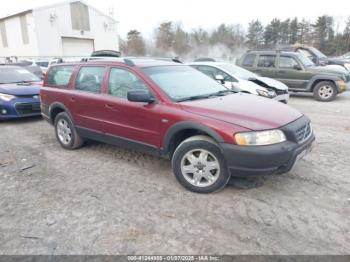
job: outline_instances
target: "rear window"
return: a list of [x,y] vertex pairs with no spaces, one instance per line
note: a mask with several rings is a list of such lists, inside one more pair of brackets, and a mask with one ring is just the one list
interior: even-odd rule
[[51,68],[48,73],[48,82],[47,80],[48,85],[57,86],[67,86],[69,83],[74,67],[75,66],[56,66]]
[[254,64],[256,56],[255,54],[249,54],[245,56],[243,62],[242,61],[242,66],[248,67],[252,67]]

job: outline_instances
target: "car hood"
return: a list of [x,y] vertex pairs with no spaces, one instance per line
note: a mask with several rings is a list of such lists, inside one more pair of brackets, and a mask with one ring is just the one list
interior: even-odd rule
[[288,87],[284,84],[281,82],[271,78],[265,77],[257,77],[256,80],[250,80],[253,81],[255,83],[260,85],[260,82],[265,88],[264,83],[268,87],[274,88],[280,90],[288,90]]
[[38,95],[40,92],[40,84],[36,83],[30,83],[26,84],[0,84],[0,93],[1,93],[18,96],[23,95]]
[[342,77],[344,74],[343,70],[340,69],[336,67],[328,66],[311,66],[313,67],[308,67],[307,70],[316,73],[325,74],[329,74],[337,76]]
[[243,91],[246,91],[253,94],[258,94],[256,90],[263,90],[267,91],[267,89],[251,81],[246,80],[242,79],[239,79],[239,81],[232,84],[233,86],[238,88]]
[[251,130],[262,130],[278,128],[296,120],[302,116],[302,114],[291,107],[279,102],[274,101],[274,100],[253,95],[240,93],[230,95],[201,100],[182,102],[181,104],[183,109],[188,112],[210,118],[241,126]]
[[[328,57],[324,59],[324,61],[331,62],[335,62],[341,64],[350,63],[350,59],[345,58],[341,57]],[[322,59],[321,60],[322,62]]]

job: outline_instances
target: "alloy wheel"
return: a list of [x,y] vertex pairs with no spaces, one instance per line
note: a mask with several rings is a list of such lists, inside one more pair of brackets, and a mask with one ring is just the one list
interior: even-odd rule
[[207,150],[201,149],[196,149],[188,152],[184,155],[181,161],[181,170],[184,177],[189,183],[197,187],[207,187],[212,185],[216,182],[220,175],[220,166],[219,162],[215,156]]

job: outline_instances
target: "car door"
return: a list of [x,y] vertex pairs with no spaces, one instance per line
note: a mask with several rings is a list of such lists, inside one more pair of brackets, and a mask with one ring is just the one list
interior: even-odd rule
[[307,85],[309,76],[308,75],[303,66],[298,60],[293,57],[285,55],[280,55],[278,59],[276,75],[276,79],[284,83],[291,89],[295,89],[299,90],[301,89],[305,89]]
[[260,55],[259,55],[256,67],[254,71],[256,73],[262,76],[266,77],[275,78],[276,68],[276,55],[274,54],[262,54]]
[[142,146],[156,148],[160,148],[160,106],[157,101],[153,103],[130,102],[127,98],[127,92],[135,90],[145,90],[151,92],[149,87],[147,85],[136,73],[121,67],[110,67],[109,77],[106,83],[106,88],[104,98],[104,113],[103,117],[105,124],[105,133],[129,142],[133,142]]
[[101,88],[104,81],[105,81],[107,69],[105,66],[93,66],[89,65],[80,67],[76,77],[74,81],[72,90],[69,94],[69,107],[74,120],[75,124],[78,128],[85,128],[93,130],[102,131],[104,123],[102,117],[104,114],[104,101],[101,95]]

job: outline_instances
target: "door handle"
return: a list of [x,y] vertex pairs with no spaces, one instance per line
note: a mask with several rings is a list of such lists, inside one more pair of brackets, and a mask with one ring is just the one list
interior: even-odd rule
[[73,97],[71,97],[70,100],[71,102],[75,102],[77,100]]
[[286,73],[286,71],[284,70],[279,70],[278,73]]

